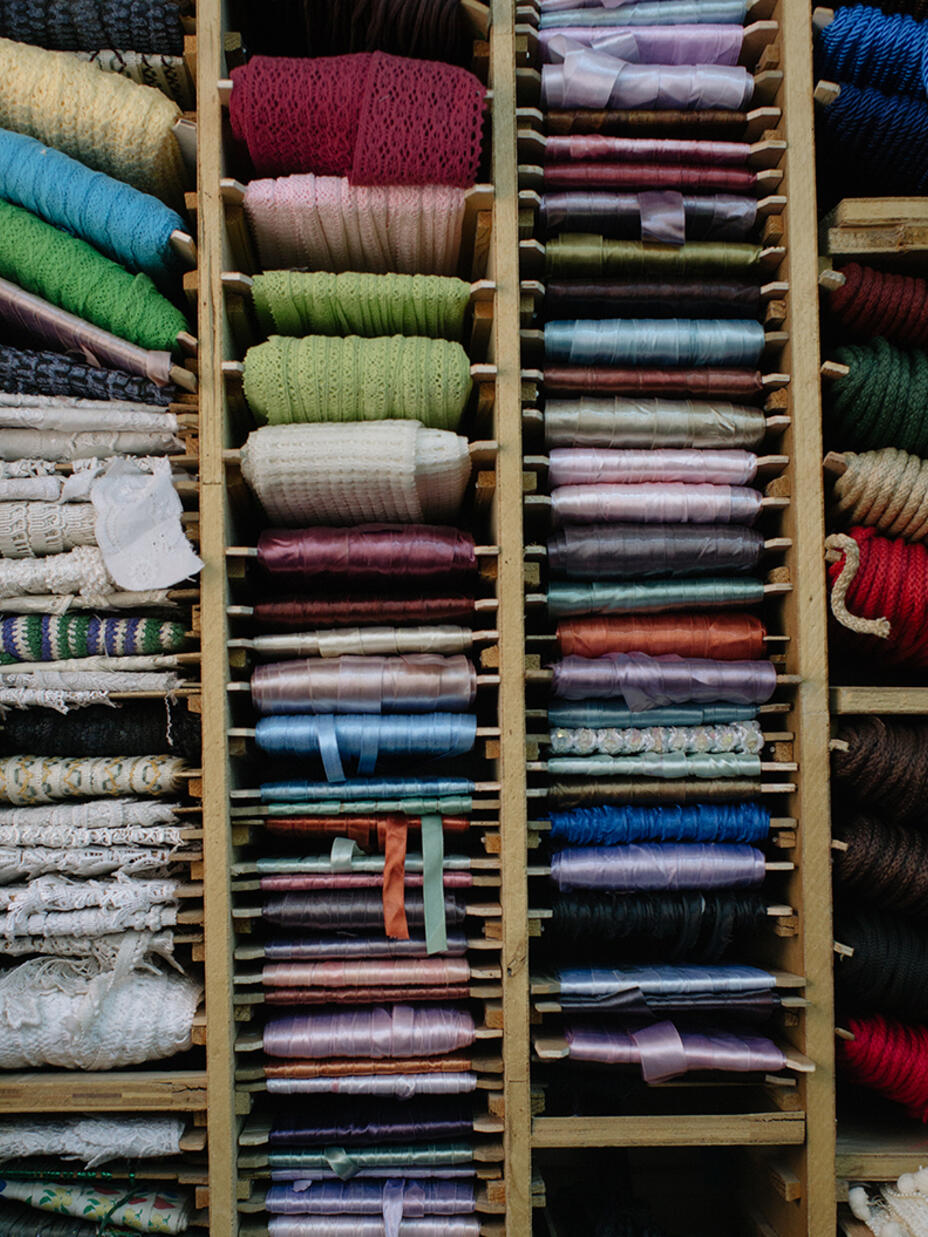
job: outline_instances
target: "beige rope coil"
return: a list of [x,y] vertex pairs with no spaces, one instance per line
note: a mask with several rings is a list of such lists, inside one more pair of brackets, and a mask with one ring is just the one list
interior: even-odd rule
[[834,551],[844,554],[845,560],[843,568],[832,586],[830,597],[831,610],[836,620],[850,630],[858,634],[875,636],[882,639],[888,639],[891,633],[890,621],[884,617],[873,620],[864,619],[851,613],[847,608],[846,601],[848,591],[860,567],[860,554],[858,545],[852,538],[844,534],[832,534],[825,539],[825,551]]
[[833,494],[836,513],[848,524],[873,526],[890,536],[899,537],[911,542],[919,542],[928,537],[928,461],[896,448],[884,449],[858,454],[848,452],[843,454],[847,469],[835,482]]

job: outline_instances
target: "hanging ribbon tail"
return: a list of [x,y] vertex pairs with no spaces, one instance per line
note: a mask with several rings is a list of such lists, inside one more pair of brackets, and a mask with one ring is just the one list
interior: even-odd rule
[[682,1039],[674,1024],[664,1021],[631,1033],[631,1039],[639,1051],[643,1079],[647,1083],[655,1083],[685,1074],[689,1067]]
[[423,891],[426,945],[428,955],[448,951],[443,879],[444,841],[442,817],[437,815],[422,815],[421,820],[422,852],[423,856]]
[[340,755],[334,718],[330,715],[320,715],[317,720],[317,728],[319,751],[327,781],[332,782],[344,782],[346,779]]
[[382,896],[385,933],[390,939],[408,940],[410,936],[405,908],[405,862],[407,842],[407,824],[405,819],[393,817],[387,820],[385,828],[384,863]]
[[637,194],[641,224],[641,238],[644,243],[660,243],[681,246],[685,241],[685,219],[684,198],[681,193],[674,191],[646,191]]
[[323,1154],[330,1169],[343,1181],[348,1180],[358,1172],[358,1166],[343,1148],[331,1146],[324,1148]]
[[379,736],[374,726],[362,731],[360,747],[358,758],[358,773],[363,776],[372,774],[376,766],[379,749]]
[[830,601],[831,609],[835,619],[845,627],[857,634],[874,636],[881,639],[889,639],[891,632],[891,625],[887,617],[870,620],[852,614],[847,607],[847,594],[860,568],[860,548],[853,538],[845,534],[832,534],[825,539],[825,550],[844,554],[844,563],[832,587]]
[[384,1223],[385,1237],[399,1237],[401,1223],[404,1210],[404,1197],[405,1181],[401,1179],[391,1179],[384,1183],[382,1198],[382,1210]]

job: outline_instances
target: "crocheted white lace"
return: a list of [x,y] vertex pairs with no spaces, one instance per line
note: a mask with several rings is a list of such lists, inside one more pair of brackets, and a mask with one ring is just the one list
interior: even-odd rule
[[[0,669],[0,682],[14,687],[16,677],[26,675],[35,678],[34,686],[79,686],[78,676],[86,674],[100,680],[98,687],[102,685],[104,675],[110,676],[128,671],[135,676],[138,672],[167,671],[176,669],[179,663],[176,654],[142,654],[125,656],[94,655],[87,657],[78,657],[45,662],[19,662]],[[52,679],[55,675],[62,676],[62,681],[55,684]],[[63,681],[65,676],[69,676],[67,683]],[[110,690],[117,690],[110,685]]]
[[177,847],[183,843],[182,830],[179,826],[154,825],[150,826],[136,825],[88,828],[71,825],[42,825],[35,822],[15,825],[0,825],[0,847],[37,847],[76,850],[87,847]]
[[15,917],[38,911],[54,910],[63,911],[98,906],[108,909],[144,909],[154,904],[174,901],[177,884],[171,880],[143,880],[132,878],[119,878],[108,881],[73,881],[57,876],[42,876],[22,886],[0,887],[0,910],[9,910]]
[[143,1116],[65,1116],[19,1118],[0,1120],[0,1157],[1,1161],[38,1156],[51,1156],[80,1161],[89,1168],[117,1159],[146,1159],[181,1154],[180,1141],[186,1127],[183,1118],[147,1114]]
[[47,1065],[86,1070],[106,1070],[174,1055],[190,1047],[192,1022],[201,994],[200,986],[184,976],[136,970],[139,959],[121,955],[115,967],[107,970],[93,960],[74,961],[56,958],[33,958],[0,976],[0,1069],[17,1069]]
[[[3,950],[6,955],[21,957],[36,955],[93,959],[105,969],[113,969],[126,942],[137,942],[141,956],[157,955],[173,962],[174,934],[171,929],[162,931],[121,932],[95,937],[60,934],[52,936],[23,936],[4,942]],[[76,912],[76,918],[88,912]]]
[[[131,826],[143,826],[176,825],[178,804],[137,798],[110,798],[106,799],[94,799],[84,802],[32,807],[10,807],[0,804],[0,826],[77,830],[82,829],[116,830]],[[107,838],[99,837],[91,840],[107,844],[118,841],[115,837]],[[166,842],[173,839],[159,836],[152,839],[155,843]]]
[[122,431],[131,430],[175,433],[177,429],[177,416],[156,405],[125,401],[105,401],[0,392],[0,428],[29,428],[70,433],[77,431]]
[[113,583],[108,575],[101,551],[97,546],[80,546],[68,552],[36,560],[0,560],[0,597],[10,598],[23,594],[79,594],[95,606],[106,607],[108,595],[115,591]]
[[127,875],[166,875],[174,852],[169,848],[115,846],[52,848],[42,846],[30,847],[22,846],[16,847],[0,846],[0,884],[21,880],[31,880],[46,874],[58,873],[73,877],[91,877],[115,873]]
[[60,937],[78,937],[91,940],[119,933],[153,934],[174,926],[177,921],[177,909],[174,905],[158,904],[144,909],[104,909],[97,907],[67,911],[35,912],[12,921],[11,915],[0,914],[0,940],[3,952],[9,952],[8,943],[28,937],[40,938],[50,943],[46,953],[57,953],[53,942]]
[[27,458],[18,458],[14,460],[0,460],[0,478],[22,478],[48,476],[55,476],[55,464],[45,459]]
[[96,704],[111,704],[109,694],[101,691],[71,691],[23,688],[0,688],[0,717],[4,717],[10,708],[23,709],[34,707],[46,708],[65,714],[72,708],[81,708]]
[[91,495],[96,517],[96,538],[109,574],[121,588],[144,589],[168,587],[199,572],[204,565],[187,540],[181,523],[182,503],[170,477],[162,473],[146,474],[129,461],[115,461],[93,485]]
[[242,451],[242,472],[272,521],[292,526],[308,524],[356,524],[374,522],[443,522],[456,517],[471,470],[467,440],[448,431],[423,428],[416,420],[379,421],[268,426],[251,433]]

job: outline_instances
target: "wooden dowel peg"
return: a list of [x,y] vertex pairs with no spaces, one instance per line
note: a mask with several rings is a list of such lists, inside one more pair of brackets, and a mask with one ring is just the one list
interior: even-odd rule
[[814,31],[820,31],[827,28],[834,20],[835,15],[832,9],[822,7],[818,7],[813,10],[812,19],[812,23]]
[[836,83],[828,81],[821,81],[816,84],[813,93],[813,98],[816,103],[822,106],[827,106],[836,101],[840,94],[840,86]]
[[827,453],[823,462],[823,468],[826,473],[836,477],[844,474],[847,470],[848,465],[845,458],[842,454],[834,452]]
[[846,282],[846,276],[840,271],[836,270],[831,267],[826,267],[820,272],[818,282],[821,287],[828,291],[833,291],[843,286]]
[[834,953],[838,955],[842,958],[854,956],[854,949],[851,947],[836,941],[833,944]]
[[840,852],[846,852],[848,849],[848,842],[836,838],[831,840],[831,849]]
[[827,381],[833,381],[847,377],[850,372],[850,368],[846,365],[839,363],[830,361],[826,361],[821,365],[820,370],[821,377]]
[[196,245],[192,237],[187,233],[176,228],[170,233],[169,240],[172,249],[192,267],[197,267],[197,254]]
[[197,388],[197,377],[192,371],[184,367],[171,364],[169,372],[170,380],[176,385],[190,392],[196,392]]
[[854,1042],[856,1038],[852,1032],[842,1027],[836,1026],[835,1029],[835,1033],[836,1037],[849,1042]]

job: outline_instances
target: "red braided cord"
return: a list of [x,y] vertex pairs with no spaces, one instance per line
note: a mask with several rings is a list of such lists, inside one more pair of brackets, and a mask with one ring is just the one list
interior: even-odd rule
[[907,1025],[887,1020],[878,1014],[864,1019],[849,1019],[849,1028],[855,1037],[852,1041],[837,1039],[837,1054],[846,1074],[856,1083],[878,1092],[903,1105],[911,1116],[924,1122],[928,1121],[928,1027]]
[[856,339],[869,339],[880,336],[898,345],[928,347],[928,282],[924,278],[883,272],[855,263],[850,263],[841,270],[846,282],[830,294],[829,307],[847,331]]
[[[885,662],[928,668],[928,546],[878,536],[872,528],[854,527],[848,531],[860,549],[860,567],[849,588],[846,601],[848,611],[855,616],[866,619],[888,618],[890,624],[889,639],[847,634],[870,649]],[[832,587],[842,571],[845,559],[842,553],[840,560],[829,565],[828,574]]]

